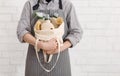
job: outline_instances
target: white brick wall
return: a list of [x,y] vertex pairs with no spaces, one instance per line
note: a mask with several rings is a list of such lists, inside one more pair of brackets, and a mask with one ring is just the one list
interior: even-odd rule
[[[71,49],[70,50],[71,63],[73,76],[120,76],[120,46],[119,48],[120,42],[120,0],[71,0],[75,6],[78,17],[81,25],[84,31],[83,39],[81,41],[75,48]],[[16,30],[18,19],[19,21],[21,11],[24,4],[26,0],[0,0],[0,76],[24,76],[25,61],[27,49],[27,45],[19,43],[16,36]]]

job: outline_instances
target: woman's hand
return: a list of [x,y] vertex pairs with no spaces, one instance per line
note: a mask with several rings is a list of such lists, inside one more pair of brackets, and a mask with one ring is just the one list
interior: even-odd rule
[[58,53],[58,49],[54,49],[56,50],[43,50],[48,54],[54,54]]
[[[70,48],[72,44],[71,43],[69,40],[67,40],[62,44],[64,45],[60,46],[60,52],[65,51],[65,49],[69,48],[69,46]],[[44,51],[48,54],[54,54],[58,53],[58,48],[54,49],[56,50],[46,50]]]
[[[57,47],[55,50],[46,50],[44,51],[48,54],[57,54],[59,52]],[[60,48],[60,52],[62,52],[64,50],[64,46],[61,46]]]
[[57,42],[55,38],[54,38],[50,39],[50,40],[45,42],[43,41],[39,41],[37,47],[38,45],[38,49],[49,50],[53,50],[57,49]]

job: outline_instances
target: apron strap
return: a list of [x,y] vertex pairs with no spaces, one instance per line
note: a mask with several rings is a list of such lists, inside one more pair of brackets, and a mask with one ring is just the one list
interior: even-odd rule
[[59,0],[59,8],[62,9],[63,9],[62,2],[62,0]]
[[[38,0],[37,4],[33,6],[33,10],[37,10],[38,9],[40,0]],[[62,2],[62,0],[59,0],[59,8],[62,9],[63,9]]]
[[33,10],[37,10],[39,6],[40,0],[38,0],[36,5],[33,6]]

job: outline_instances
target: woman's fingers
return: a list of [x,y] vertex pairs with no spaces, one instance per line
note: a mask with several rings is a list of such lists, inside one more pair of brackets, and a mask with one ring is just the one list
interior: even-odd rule
[[49,51],[51,50],[47,51],[47,54],[52,54],[53,52],[54,51]]
[[[57,49],[58,45],[57,40],[54,38],[50,39],[51,40],[44,42],[43,40],[41,44],[39,41],[38,46],[39,48],[44,50],[53,50]],[[40,48],[40,47],[41,47],[42,48]]]
[[54,49],[56,50],[52,50],[46,51],[48,55],[49,54],[54,54],[58,53],[58,49]]
[[52,49],[53,47],[53,50],[57,48],[57,40],[55,38],[51,38],[53,39],[49,40],[49,44],[51,47]]

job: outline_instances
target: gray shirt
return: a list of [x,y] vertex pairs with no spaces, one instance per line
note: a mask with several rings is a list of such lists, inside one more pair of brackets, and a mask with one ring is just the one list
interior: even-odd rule
[[[72,3],[68,0],[62,0],[63,7],[63,11],[68,25],[69,27],[69,32],[66,38],[64,39],[69,39],[72,44],[72,46],[75,46],[80,40],[82,36],[82,32],[83,33],[77,18],[77,16],[75,12],[75,9]],[[17,32],[18,38],[20,41],[20,42],[24,42],[23,40],[23,36],[27,33],[31,33],[31,23],[30,25],[31,20],[31,16],[33,12],[32,8],[37,2],[37,0],[30,0],[26,2],[23,9],[19,23],[17,28]],[[53,9],[51,10],[59,9],[59,0],[52,0],[52,1],[48,3],[44,0],[41,0],[40,3],[39,9]]]

